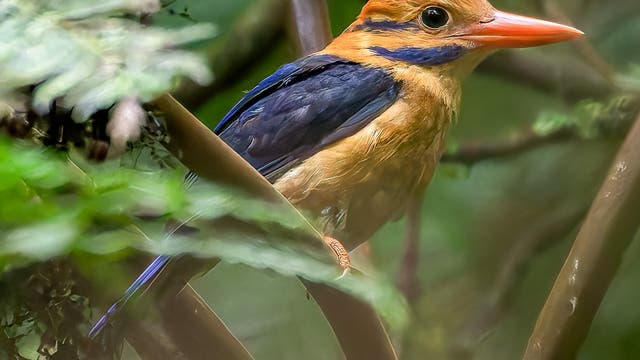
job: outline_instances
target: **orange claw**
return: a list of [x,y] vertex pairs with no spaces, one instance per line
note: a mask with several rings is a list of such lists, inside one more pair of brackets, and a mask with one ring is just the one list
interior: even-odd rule
[[341,243],[341,242],[331,237],[325,236],[324,235],[323,239],[328,246],[329,246],[336,256],[338,263],[342,269],[346,272],[350,269],[351,265],[350,258],[348,252],[345,247]]

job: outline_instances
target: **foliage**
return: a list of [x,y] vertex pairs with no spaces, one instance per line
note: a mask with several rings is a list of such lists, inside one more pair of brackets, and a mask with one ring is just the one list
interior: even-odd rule
[[0,280],[1,295],[0,300],[0,327],[2,331],[0,335],[0,354],[9,359],[32,359],[41,357],[53,359],[77,359],[79,355],[78,346],[82,343],[84,327],[78,325],[86,323],[88,316],[89,300],[86,289],[72,276],[75,272],[68,262],[55,260],[33,266],[4,272]]
[[[37,333],[43,340],[39,351],[57,354],[65,345],[82,343],[88,321],[84,308],[90,295],[82,283],[77,283],[72,273],[81,278],[90,276],[72,270],[64,260],[70,253],[80,258],[98,254],[104,260],[121,256],[134,249],[155,253],[176,254],[189,253],[198,257],[218,257],[233,263],[242,263],[260,269],[271,269],[286,276],[300,276],[316,282],[329,283],[371,303],[394,325],[401,326],[407,318],[402,300],[388,284],[356,272],[339,279],[340,270],[322,246],[311,248],[299,239],[307,236],[305,222],[293,211],[251,199],[239,192],[201,182],[188,191],[183,187],[182,171],[145,171],[123,168],[111,163],[96,167],[70,156],[0,138],[0,197],[6,200],[0,203],[0,258],[5,300],[1,324],[20,349],[27,337]],[[202,229],[197,235],[165,235],[164,228],[168,219],[189,219],[188,225]],[[243,228],[230,230],[215,220],[232,218],[242,222]],[[66,326],[41,320],[55,317],[40,315],[35,309],[47,309],[47,314],[55,313]],[[52,295],[47,306],[38,306],[34,301],[41,301],[44,294]],[[44,270],[31,275],[37,268],[48,269],[63,269],[61,274]],[[75,329],[70,336],[56,331],[70,328]],[[77,316],[62,307],[73,305]],[[26,272],[25,266],[39,263]],[[91,170],[89,176],[82,168]],[[84,293],[77,293],[79,286]],[[48,277],[56,275],[56,281]],[[35,285],[44,281],[46,285]],[[53,259],[52,263],[41,265]],[[46,341],[54,342],[45,346]]]
[[155,0],[139,1],[120,0],[114,1],[75,1],[3,0],[0,7],[0,99],[24,87],[36,85],[31,106],[37,113],[46,114],[56,98],[65,108],[73,109],[72,118],[78,122],[84,121],[98,110],[108,108],[122,98],[133,97],[145,102],[172,88],[179,76],[190,76],[195,80],[202,83],[210,80],[210,73],[198,57],[190,53],[172,49],[176,46],[213,36],[213,29],[211,25],[202,24],[174,30],[143,26],[128,14],[153,13],[161,8]]
[[591,140],[605,137],[618,136],[625,133],[629,127],[634,115],[640,107],[640,102],[635,97],[624,95],[610,100],[606,103],[590,100],[585,100],[576,105],[569,113],[552,112],[548,111],[542,114],[536,121],[533,127],[535,132],[541,136],[546,136],[564,130],[574,133],[581,139]]

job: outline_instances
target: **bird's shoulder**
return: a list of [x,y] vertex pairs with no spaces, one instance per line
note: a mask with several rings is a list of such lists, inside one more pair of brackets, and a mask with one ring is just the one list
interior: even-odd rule
[[216,128],[216,133],[249,162],[266,176],[285,170],[326,146],[354,134],[378,116],[394,102],[399,93],[401,84],[388,72],[384,69],[367,66],[329,54],[309,56],[283,66],[252,89],[233,107]]
[[218,134],[222,132],[226,128],[253,102],[259,99],[267,96],[274,91],[301,80],[307,78],[311,77],[329,66],[339,64],[348,64],[352,62],[336,56],[330,55],[311,55],[284,65],[279,68],[272,74],[260,82],[252,89],[245,94],[242,98],[224,117],[218,124],[214,130]]

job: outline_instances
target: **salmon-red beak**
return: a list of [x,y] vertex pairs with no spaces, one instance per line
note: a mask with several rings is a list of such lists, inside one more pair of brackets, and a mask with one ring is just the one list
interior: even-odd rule
[[492,19],[488,21],[477,24],[470,29],[467,34],[460,36],[460,38],[473,41],[480,47],[493,48],[511,48],[528,47],[549,44],[574,39],[583,35],[583,32],[572,27],[538,19],[517,15],[499,11],[496,11]]

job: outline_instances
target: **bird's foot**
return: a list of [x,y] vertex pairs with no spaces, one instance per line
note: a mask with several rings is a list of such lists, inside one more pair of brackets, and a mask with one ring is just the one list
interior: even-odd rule
[[348,252],[341,242],[331,237],[325,236],[324,235],[323,239],[333,252],[336,256],[337,261],[339,265],[344,271],[340,278],[344,277],[349,271],[351,267],[351,261]]

